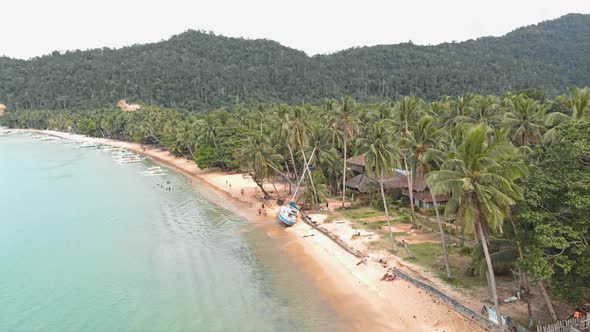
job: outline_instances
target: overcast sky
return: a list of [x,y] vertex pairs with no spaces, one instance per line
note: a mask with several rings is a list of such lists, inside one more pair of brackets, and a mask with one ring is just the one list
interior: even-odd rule
[[159,0],[0,0],[0,55],[21,58],[28,58],[49,53],[54,50],[85,49],[105,46],[116,47],[161,40],[189,29],[202,29],[229,36],[273,39],[284,45],[303,50],[309,54],[328,53],[355,46],[398,43],[410,40],[419,44],[435,44],[447,41],[460,41],[486,35],[500,36],[518,27],[558,17],[571,12],[590,13],[590,0],[418,0],[304,0],[292,1],[270,0],[207,0]]

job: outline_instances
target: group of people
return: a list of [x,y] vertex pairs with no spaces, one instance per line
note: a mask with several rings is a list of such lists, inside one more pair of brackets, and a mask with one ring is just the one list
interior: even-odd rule
[[395,281],[397,278],[398,277],[394,274],[388,272],[383,275],[383,277],[379,280],[384,281]]
[[160,184],[159,182],[156,186],[152,187],[155,189],[156,188],[164,189],[166,191],[173,191],[173,187],[171,185],[170,187],[171,181],[167,180],[165,184]]

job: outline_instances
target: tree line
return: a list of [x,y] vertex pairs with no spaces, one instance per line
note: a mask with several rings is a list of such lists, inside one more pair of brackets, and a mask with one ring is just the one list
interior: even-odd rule
[[459,96],[469,92],[500,95],[506,92],[534,88],[553,96],[566,92],[568,87],[590,85],[590,37],[590,15],[570,14],[554,20],[518,29],[502,37],[487,37],[461,42],[445,43],[433,46],[422,46],[411,43],[354,48],[332,54],[309,57],[305,53],[268,40],[250,40],[225,37],[199,31],[188,31],[161,42],[114,49],[106,48],[83,51],[58,52],[24,61],[0,56],[0,102],[12,109],[47,109],[96,108],[114,104],[120,99],[146,105],[206,111],[213,108],[260,102],[282,102],[292,104],[307,102],[319,103],[326,97],[339,99],[346,94],[361,102],[390,101],[405,95],[414,95],[431,101],[444,95]]
[[[124,140],[164,148],[176,155],[194,159],[201,168],[220,167],[248,172],[267,196],[263,184],[283,177],[289,179],[300,176],[314,149],[315,155],[304,183],[303,201],[310,206],[321,204],[330,196],[346,199],[345,180],[352,175],[345,160],[353,156],[364,155],[368,174],[379,180],[392,175],[395,169],[403,169],[409,172],[408,182],[411,194],[412,182],[417,176],[425,176],[433,194],[445,194],[450,197],[443,212],[435,202],[437,221],[443,242],[448,278],[452,277],[447,259],[443,219],[455,223],[462,231],[478,240],[483,269],[496,309],[498,305],[494,273],[508,265],[518,267],[527,289],[532,281],[544,289],[548,285],[555,295],[571,303],[581,304],[583,290],[590,282],[590,88],[575,88],[566,94],[550,100],[537,90],[499,96],[470,94],[455,98],[445,97],[429,103],[415,96],[404,96],[393,102],[362,104],[350,96],[337,100],[329,98],[320,104],[261,104],[247,108],[242,106],[199,113],[150,106],[136,112],[122,112],[116,109],[50,111],[46,110],[12,111],[0,118],[0,124],[15,128],[46,128],[92,136]],[[379,190],[389,225],[388,196],[380,181]],[[414,205],[410,199],[411,223],[418,228]],[[392,250],[396,250],[395,235],[390,231]]]

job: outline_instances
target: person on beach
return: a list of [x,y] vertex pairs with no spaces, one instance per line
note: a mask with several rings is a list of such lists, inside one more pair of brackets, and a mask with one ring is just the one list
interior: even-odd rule
[[258,215],[260,216],[262,212],[261,208],[259,208],[258,211]]
[[481,310],[481,315],[483,316],[487,315],[488,311],[485,305],[484,304]]
[[388,273],[384,274],[380,281],[392,281],[396,280],[397,276],[393,274]]
[[267,216],[267,211],[268,210],[264,209],[264,216]]
[[242,197],[244,194],[244,190],[242,187],[241,192]]

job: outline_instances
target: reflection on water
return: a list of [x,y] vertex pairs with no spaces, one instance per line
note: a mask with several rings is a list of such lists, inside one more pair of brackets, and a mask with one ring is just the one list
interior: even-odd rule
[[236,215],[208,202],[202,194],[192,189],[184,177],[169,170],[165,177],[143,177],[137,173],[149,164],[113,165],[109,153],[77,148],[73,145],[35,141],[28,137],[0,137],[0,201],[2,214],[0,220],[0,331],[325,331],[344,330],[339,317],[310,284],[310,280],[282,255],[277,243],[258,227],[247,223]]

